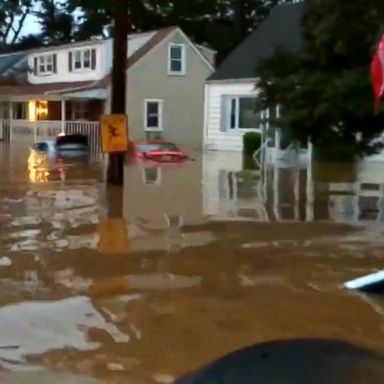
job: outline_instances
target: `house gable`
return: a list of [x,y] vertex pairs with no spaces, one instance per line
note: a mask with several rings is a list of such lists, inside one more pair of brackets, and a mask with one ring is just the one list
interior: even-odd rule
[[301,20],[304,10],[304,1],[290,4],[284,4],[277,6],[272,10],[270,15],[262,22],[258,29],[253,32],[229,55],[208,80],[209,81],[221,81],[243,79],[253,79],[257,77],[257,66],[264,60],[272,56],[276,50],[280,48],[292,51],[298,51],[304,46],[301,25]]
[[[203,134],[204,88],[205,81],[213,73],[213,67],[209,62],[179,28],[175,28],[157,37],[157,41],[133,63],[133,58],[129,58],[127,89],[127,109],[129,116],[132,138],[137,139],[145,139],[145,135],[151,128],[146,123],[146,112],[149,106],[161,112],[161,126],[157,131],[161,131],[165,138],[182,145],[186,144],[192,147],[201,147]],[[174,68],[176,72],[170,70],[171,47],[177,47],[181,49],[175,53],[174,60],[185,60],[182,64],[178,63]]]

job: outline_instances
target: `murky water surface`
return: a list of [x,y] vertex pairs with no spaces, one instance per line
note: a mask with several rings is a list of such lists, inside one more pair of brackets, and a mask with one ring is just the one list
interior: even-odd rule
[[303,338],[328,338],[346,341],[379,352],[384,352],[384,300],[382,296],[369,296],[345,291],[341,286],[344,281],[384,268],[383,237],[384,207],[384,177],[381,164],[357,165],[323,164],[312,169],[270,168],[263,170],[243,170],[241,157],[236,154],[196,154],[195,161],[176,167],[150,168],[125,166],[125,189],[105,187],[103,161],[91,161],[87,164],[70,163],[51,167],[30,157],[27,150],[0,148],[0,382],[6,383],[168,383],[222,356],[246,346],[270,341]]

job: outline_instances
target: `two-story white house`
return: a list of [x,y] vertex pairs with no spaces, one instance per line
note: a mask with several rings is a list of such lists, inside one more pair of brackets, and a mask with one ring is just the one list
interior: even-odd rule
[[[29,141],[54,136],[59,132],[97,132],[100,116],[110,112],[111,75],[113,59],[113,39],[95,40],[8,54],[0,56],[0,117],[3,129],[0,128],[0,139]],[[204,88],[205,80],[213,73],[215,52],[207,48],[196,45],[176,26],[163,29],[129,36],[128,43],[127,72],[127,113],[129,117],[129,129],[130,137],[135,140],[155,137],[171,141],[194,148],[200,148],[203,142]]]

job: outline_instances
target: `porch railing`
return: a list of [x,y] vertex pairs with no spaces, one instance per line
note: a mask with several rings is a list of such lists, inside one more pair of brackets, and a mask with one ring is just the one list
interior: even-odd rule
[[80,121],[66,121],[63,126],[61,121],[42,121],[32,122],[24,120],[15,120],[9,121],[8,119],[0,120],[0,140],[11,142],[15,140],[29,144],[41,140],[48,140],[56,138],[58,134],[62,132],[63,127],[66,134],[81,134],[87,136],[91,152],[94,154],[101,153],[100,122]]
[[0,119],[0,141],[1,141],[9,143],[10,141],[10,124],[9,119]]
[[32,141],[45,140],[53,138],[57,136],[57,134],[61,132],[61,121],[42,121],[32,122],[25,120],[12,120],[10,124],[11,124],[11,136],[15,135],[19,137],[24,138],[28,141]]

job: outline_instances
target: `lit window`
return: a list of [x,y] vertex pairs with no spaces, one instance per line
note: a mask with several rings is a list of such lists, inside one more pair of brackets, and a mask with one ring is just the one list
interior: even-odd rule
[[145,130],[150,131],[162,131],[163,111],[163,102],[160,100],[145,100]]
[[185,45],[181,44],[175,44],[173,43],[169,45],[169,47],[168,70],[169,74],[176,75],[185,75],[186,71],[186,60]]
[[37,120],[47,120],[48,118],[48,102],[43,100],[44,101],[38,101],[36,104]]

